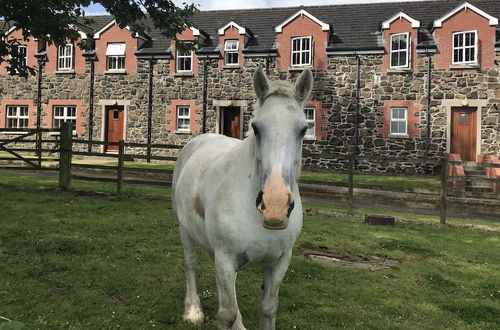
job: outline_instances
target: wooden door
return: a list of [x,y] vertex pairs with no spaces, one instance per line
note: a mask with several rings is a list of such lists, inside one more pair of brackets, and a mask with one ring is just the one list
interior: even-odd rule
[[221,109],[222,113],[222,133],[227,136],[240,139],[241,138],[240,131],[240,107],[225,107]]
[[460,154],[462,161],[476,161],[477,124],[477,109],[468,107],[457,107],[451,109],[452,113],[451,132],[451,145],[450,152],[453,154]]
[[[124,127],[124,108],[121,106],[111,106],[106,109],[106,141],[111,142],[118,142],[124,139],[123,133]],[[118,146],[111,145],[106,147],[106,151],[118,151]]]

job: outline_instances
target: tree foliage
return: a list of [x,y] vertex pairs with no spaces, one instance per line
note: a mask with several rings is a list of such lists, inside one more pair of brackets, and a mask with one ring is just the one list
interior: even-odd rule
[[[189,5],[185,4],[183,8],[179,8],[170,0],[35,0],[0,0],[0,16],[4,21],[0,23],[0,31],[4,37],[5,33],[14,28],[22,31],[23,37],[18,39],[2,37],[0,43],[0,63],[7,62],[10,73],[25,73],[27,69],[23,65],[17,46],[30,37],[45,41],[49,44],[64,45],[67,41],[76,42],[80,38],[77,29],[80,23],[87,25],[92,23],[92,16],[86,16],[84,8],[94,4],[100,4],[115,18],[120,27],[130,26],[131,30],[139,33],[146,32],[152,28],[159,29],[168,38],[175,38],[176,33],[181,32],[185,26],[190,26],[192,16],[198,11],[193,4]],[[86,44],[80,42],[79,47],[86,48]]]

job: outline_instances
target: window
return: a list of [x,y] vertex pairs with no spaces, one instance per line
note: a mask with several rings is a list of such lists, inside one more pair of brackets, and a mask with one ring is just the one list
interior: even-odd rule
[[390,134],[395,135],[406,135],[407,133],[407,108],[401,108],[397,107],[399,108],[391,108],[391,117],[390,130]]
[[239,41],[237,40],[226,40],[225,43],[224,50],[225,64],[228,65],[238,65],[239,60],[239,56],[238,51]]
[[28,126],[28,106],[7,106],[6,125],[7,128],[27,128]]
[[304,66],[312,64],[312,37],[299,37],[297,38],[292,38],[292,48],[291,52],[292,60],[292,66]]
[[72,122],[73,124],[73,131],[77,130],[76,129],[76,107],[74,106],[54,106],[53,111],[53,128],[60,128],[62,123],[65,122]]
[[19,57],[19,61],[20,67],[26,68],[27,66],[27,46],[25,45],[19,45],[18,48]]
[[108,43],[106,52],[107,60],[107,70],[125,70],[125,55],[126,43]]
[[190,129],[190,110],[189,106],[178,106],[177,109],[177,130],[180,131],[189,131]]
[[313,108],[304,108],[304,112],[306,120],[308,124],[308,129],[307,129],[304,137],[307,138],[315,138],[315,109]]
[[391,35],[391,39],[390,62],[390,68],[408,68],[409,66],[410,43],[409,38],[409,33],[403,33],[399,34],[395,34]]
[[58,47],[58,70],[71,70],[73,67],[73,45],[71,44],[66,44],[66,45]]
[[477,31],[468,31],[466,32],[459,32],[453,33],[453,64],[472,64],[477,63]]
[[193,60],[192,51],[190,50],[183,50],[177,49],[177,53],[176,70],[178,72],[192,72],[192,64]]

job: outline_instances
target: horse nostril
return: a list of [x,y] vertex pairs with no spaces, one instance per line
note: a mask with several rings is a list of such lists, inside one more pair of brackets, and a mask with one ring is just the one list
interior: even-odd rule
[[289,217],[294,208],[294,201],[292,201],[292,202],[289,206],[288,208],[287,217]]
[[256,201],[256,207],[260,207],[258,206],[262,203],[262,211],[265,208],[263,203],[262,202],[263,194],[263,192],[264,191],[260,190],[257,196]]

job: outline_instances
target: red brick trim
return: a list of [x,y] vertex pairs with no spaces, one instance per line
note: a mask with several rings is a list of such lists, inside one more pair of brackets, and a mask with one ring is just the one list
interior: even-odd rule
[[[38,52],[38,42],[33,39],[34,38],[29,37],[27,41],[24,40],[21,29],[10,32],[11,33],[6,37],[8,40],[17,39],[20,45],[27,45],[27,57],[26,61],[28,67],[37,68],[37,61],[34,55]],[[7,63],[3,61],[0,65],[0,74],[4,74],[7,73]]]
[[418,29],[412,27],[411,22],[403,18],[392,21],[389,28],[383,31],[383,36],[385,47],[385,52],[383,58],[383,67],[385,71],[391,70],[390,65],[391,36],[391,35],[403,33],[409,33],[409,39],[411,40],[410,51],[410,58],[409,69],[416,72],[416,59],[417,57],[416,46],[418,42]]
[[[500,179],[500,168],[486,167],[485,168],[485,174],[487,178]],[[488,164],[500,164],[500,161],[497,155],[484,155],[482,158],[482,162]],[[500,193],[500,183],[494,182],[492,184],[493,191],[497,193]]]
[[490,68],[495,67],[494,61],[495,57],[495,47],[494,43],[496,31],[496,26],[489,26],[489,20],[478,14],[472,10],[462,10],[444,21],[442,27],[434,30],[434,37],[437,43],[438,51],[434,57],[434,65],[436,69],[446,69],[452,66],[452,55],[453,45],[452,36],[454,32],[468,31],[477,30],[479,51],[478,54],[478,63],[481,68]]
[[328,120],[327,115],[327,110],[321,107],[321,102],[317,101],[309,101],[304,104],[306,108],[315,108],[315,136],[316,140],[321,141],[326,141],[327,129],[327,124]]
[[[172,57],[172,58],[170,62],[170,73],[174,76],[177,72],[176,67],[176,60],[177,52],[176,45],[175,41],[171,41]],[[193,35],[193,31],[191,28],[187,28],[180,34],[175,35],[177,36],[178,41],[191,41],[196,39],[197,37]],[[192,74],[197,75],[198,73],[198,60],[195,52],[193,50],[193,61]]]
[[200,113],[201,109],[199,105],[197,106],[195,100],[184,100],[176,99],[171,101],[169,105],[168,105],[166,117],[167,121],[166,128],[171,133],[176,133],[177,131],[176,127],[177,123],[177,106],[190,106],[190,133],[195,134],[199,133],[201,129],[201,115]]
[[[58,66],[58,46],[54,45],[48,45],[47,48],[48,56],[47,54],[48,60],[45,66],[45,71],[47,74],[56,73]],[[75,73],[85,73],[85,60],[83,56],[83,52],[77,44],[83,40],[79,40],[73,44],[73,69]]]
[[53,106],[76,106],[76,135],[82,135],[85,131],[85,109],[82,104],[81,100],[71,99],[73,100],[49,100],[48,104],[45,106],[44,110],[45,114],[42,119],[42,126],[49,128],[53,128],[53,111],[54,113]]
[[7,106],[18,106],[23,105],[28,106],[28,128],[36,128],[36,113],[37,109],[33,100],[2,100],[0,103],[0,128],[6,128]]
[[383,135],[385,137],[390,137],[391,108],[396,107],[403,107],[407,108],[407,119],[408,123],[407,130],[408,136],[411,137],[418,136],[420,133],[420,129],[415,126],[420,123],[420,106],[415,105],[414,101],[400,100],[388,100],[383,102],[385,103],[380,109],[383,113],[383,115],[379,117],[379,121],[383,123],[383,127],[378,130],[378,133]]
[[312,36],[313,48],[313,61],[312,65],[315,69],[322,70],[326,70],[328,59],[326,55],[326,46],[328,39],[328,31],[323,31],[321,26],[306,16],[297,16],[294,20],[290,22],[283,28],[282,33],[277,33],[276,38],[278,46],[278,51],[279,55],[277,61],[277,67],[278,71],[288,71],[291,67],[291,39],[294,37],[301,37]]
[[243,67],[244,61],[244,57],[242,51],[244,47],[245,39],[245,35],[240,34],[237,28],[231,26],[224,31],[224,35],[219,36],[219,47],[221,50],[221,57],[222,57],[219,61],[219,67],[225,67],[225,54],[224,49],[226,40],[239,40],[238,59],[238,67]]

